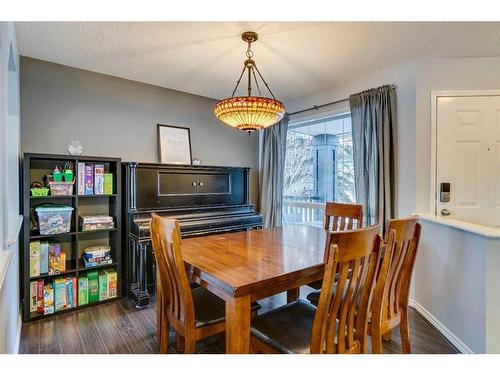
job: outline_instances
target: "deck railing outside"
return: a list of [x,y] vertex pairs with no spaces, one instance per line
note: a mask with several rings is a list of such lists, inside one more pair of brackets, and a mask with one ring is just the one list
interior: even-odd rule
[[291,196],[285,196],[283,203],[283,222],[286,224],[298,224],[322,227],[325,206],[325,202],[318,202],[316,197],[307,198]]

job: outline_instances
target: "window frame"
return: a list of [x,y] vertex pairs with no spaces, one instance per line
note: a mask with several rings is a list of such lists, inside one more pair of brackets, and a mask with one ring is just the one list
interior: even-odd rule
[[[325,202],[317,202],[311,201],[304,196],[304,201],[295,198],[284,200],[282,215],[284,224],[291,223],[301,225],[306,225],[321,226],[322,219],[324,214],[324,209],[327,199],[328,194],[326,185],[323,193]],[[334,110],[326,111],[319,113],[315,112],[306,116],[301,116],[290,121],[288,128],[289,132],[299,128],[317,124],[326,123],[333,120],[342,120],[346,118],[352,118],[349,106],[338,106]],[[333,200],[338,201],[340,191],[336,185],[336,181],[339,175],[337,168],[334,168],[333,175],[335,180],[333,184]],[[332,149],[332,155],[324,154],[323,164],[325,164],[327,159],[331,156],[333,165],[337,165],[340,150]],[[318,173],[315,173],[316,169],[321,168],[314,160],[318,160],[314,156],[314,152],[318,152],[317,148],[313,153],[313,180],[318,178]],[[295,216],[298,209],[298,215],[304,217],[308,217],[311,222],[303,221],[297,221]],[[313,190],[317,193],[319,186],[313,182],[314,185]],[[285,197],[285,186],[283,186],[283,194]],[[351,131],[351,140],[352,138],[352,129]],[[342,135],[347,133],[338,133]],[[355,188],[354,181],[353,188]]]

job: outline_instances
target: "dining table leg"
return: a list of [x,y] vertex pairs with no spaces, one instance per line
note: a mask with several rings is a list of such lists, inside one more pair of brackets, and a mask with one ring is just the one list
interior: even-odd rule
[[250,326],[251,312],[250,308],[251,304],[249,295],[245,296],[237,297],[230,297],[226,299],[226,354],[246,354],[250,353]]
[[287,291],[287,303],[291,303],[299,299],[300,291],[300,287],[296,287]]

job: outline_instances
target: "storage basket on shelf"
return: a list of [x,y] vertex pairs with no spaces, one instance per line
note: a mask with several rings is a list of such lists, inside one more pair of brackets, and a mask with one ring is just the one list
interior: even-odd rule
[[32,197],[44,197],[48,196],[49,190],[48,188],[32,188],[30,189]]
[[75,180],[73,178],[73,181],[69,182],[58,182],[52,181],[48,182],[48,183],[50,190],[50,194],[53,196],[57,196],[72,195],[73,193],[73,188]]
[[70,232],[72,212],[74,208],[70,206],[58,205],[42,205],[35,208],[38,224],[39,231],[41,235],[50,235],[66,233]]

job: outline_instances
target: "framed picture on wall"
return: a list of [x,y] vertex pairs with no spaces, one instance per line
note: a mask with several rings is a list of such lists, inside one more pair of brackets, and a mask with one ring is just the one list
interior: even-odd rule
[[158,141],[159,157],[160,163],[169,164],[191,164],[192,160],[190,134],[190,128],[158,124]]

